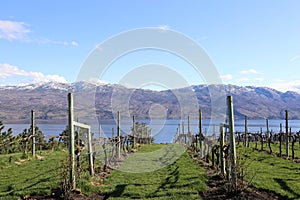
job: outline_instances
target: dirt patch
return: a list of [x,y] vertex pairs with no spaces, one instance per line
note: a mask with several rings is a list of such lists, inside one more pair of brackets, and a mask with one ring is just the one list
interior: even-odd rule
[[255,199],[265,200],[274,199],[283,200],[288,198],[283,196],[282,196],[272,191],[264,190],[255,188],[255,187],[250,186],[245,182],[241,183],[240,181],[239,186],[239,191],[235,192],[230,192],[230,190],[228,190],[229,186],[228,182],[215,170],[211,168],[211,166],[203,161],[197,159],[197,162],[203,167],[207,169],[208,180],[207,183],[208,189],[200,194],[201,198],[205,200],[206,199],[213,199],[222,200],[226,199],[231,200],[245,200]]
[[[264,200],[275,199],[282,200],[287,198],[282,196],[271,191],[263,190],[262,190],[252,187],[248,186],[248,187],[245,185],[244,189],[234,193],[229,191],[227,188],[229,187],[228,183],[218,174],[213,170],[209,169],[208,170],[208,177],[209,179],[207,183],[209,189],[199,195],[204,199],[230,199],[234,200],[247,199],[257,199]],[[244,187],[242,186],[240,185],[240,187]]]
[[24,159],[22,160],[18,160],[20,161],[15,162],[15,164],[20,165],[28,160]]
[[43,156],[36,155],[36,159],[40,160],[44,158]]

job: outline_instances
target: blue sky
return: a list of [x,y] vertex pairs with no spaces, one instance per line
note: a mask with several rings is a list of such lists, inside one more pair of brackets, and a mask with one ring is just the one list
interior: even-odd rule
[[[175,30],[196,41],[206,52],[216,67],[224,83],[239,85],[267,86],[283,91],[291,90],[300,92],[300,31],[300,1],[259,0],[243,1],[147,1],[59,1],[55,0],[35,1],[31,0],[23,1],[10,0],[1,2],[0,13],[0,85],[17,85],[45,81],[74,82],[84,62],[97,45],[122,32],[138,28],[149,27],[156,27],[166,30]],[[104,82],[118,83],[124,74],[137,66],[153,63],[157,63],[169,66],[183,76],[189,84],[201,84],[206,82],[195,74],[191,66],[183,60],[166,52],[146,50],[129,54],[118,59],[101,78]]]

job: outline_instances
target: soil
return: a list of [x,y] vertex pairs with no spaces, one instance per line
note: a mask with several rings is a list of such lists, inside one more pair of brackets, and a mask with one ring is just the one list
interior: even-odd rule
[[229,200],[253,199],[258,200],[256,199],[264,200],[275,199],[282,200],[287,198],[285,197],[284,197],[272,191],[263,190],[248,186],[244,182],[243,184],[239,183],[239,187],[241,187],[242,188],[238,191],[234,193],[227,190],[229,186],[227,182],[218,174],[213,170],[209,169],[208,171],[208,175],[209,179],[207,183],[209,189],[199,195],[205,200],[206,199],[231,199]]
[[201,160],[197,160],[198,163],[203,167],[207,169],[207,174],[208,178],[207,185],[210,188],[200,194],[201,198],[205,200],[207,199],[212,200],[210,199],[223,200],[225,199],[230,200],[251,200],[253,199],[258,200],[256,199],[263,200],[277,200],[275,199],[282,200],[287,199],[287,197],[282,196],[272,191],[260,189],[258,189],[249,185],[247,184],[249,183],[239,181],[238,186],[238,191],[234,192],[230,192],[228,183],[216,170],[212,169],[210,165]]

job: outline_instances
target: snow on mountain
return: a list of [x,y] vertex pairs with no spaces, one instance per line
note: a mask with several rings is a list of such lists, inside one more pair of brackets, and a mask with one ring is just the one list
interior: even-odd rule
[[[168,109],[168,118],[179,118],[181,110],[178,96],[186,96],[193,92],[197,98],[199,106],[203,111],[204,117],[210,117],[211,95],[216,94],[211,91],[225,91],[224,95],[233,95],[235,114],[236,118],[243,118],[245,114],[250,118],[261,118],[265,117],[274,118],[284,118],[284,109],[290,110],[290,117],[296,119],[300,119],[300,94],[293,92],[280,92],[271,88],[249,86],[245,87],[232,85],[196,85],[189,87],[172,90],[156,91],[127,88],[123,86],[115,84],[107,84],[102,82],[92,81],[81,81],[73,83],[59,83],[53,82],[33,84],[21,86],[0,86],[0,119],[25,119],[32,108],[37,109],[37,117],[41,119],[49,119],[66,118],[67,108],[67,99],[66,97],[68,92],[79,93],[82,95],[81,101],[85,103],[86,97],[92,96],[96,99],[92,105],[103,118],[109,118],[113,116],[112,109],[112,96],[122,98],[127,95],[131,95],[129,102],[131,111],[138,118],[145,118],[149,117],[149,108],[155,104],[159,104]],[[83,108],[82,116],[89,115],[89,113],[85,113]],[[123,104],[121,103],[118,109],[122,109]],[[195,109],[188,105],[188,109]]]

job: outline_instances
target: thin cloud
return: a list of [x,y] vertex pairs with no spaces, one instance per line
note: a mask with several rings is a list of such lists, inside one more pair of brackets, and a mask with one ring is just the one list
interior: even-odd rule
[[[9,64],[3,63],[5,64],[0,64],[0,78],[4,79],[1,81],[5,83],[5,79],[10,78],[15,79],[17,83],[16,84],[16,85],[21,84],[38,83],[43,82],[56,82],[65,83],[67,82],[65,78],[59,75],[46,75],[40,72],[28,72],[17,67]],[[18,80],[21,80],[21,82],[18,82]]]
[[29,35],[32,31],[28,28],[28,26],[25,22],[15,21],[4,20],[0,20],[0,39],[12,41],[15,40],[32,43],[45,44],[53,44],[67,46],[78,46],[78,43],[75,41],[68,42],[66,41],[60,41],[54,40],[47,38],[33,38]]
[[169,31],[170,29],[171,28],[167,25],[160,25],[156,27],[154,28],[156,28],[163,32]]
[[297,60],[300,59],[300,55],[297,55],[291,58],[290,59],[290,60],[288,61],[293,62]]
[[71,44],[73,46],[79,46],[79,45],[76,41],[72,41]]
[[234,79],[232,78],[234,77],[230,74],[224,74],[226,75],[222,75],[219,77],[223,80],[221,81],[226,81]]
[[27,25],[23,22],[19,22],[4,20],[0,20],[0,39],[13,40],[24,40],[28,39],[28,35],[31,31],[27,28]]
[[261,74],[261,73],[254,69],[249,69],[247,70],[243,70],[239,72],[242,74],[246,74],[244,75],[249,74]]

